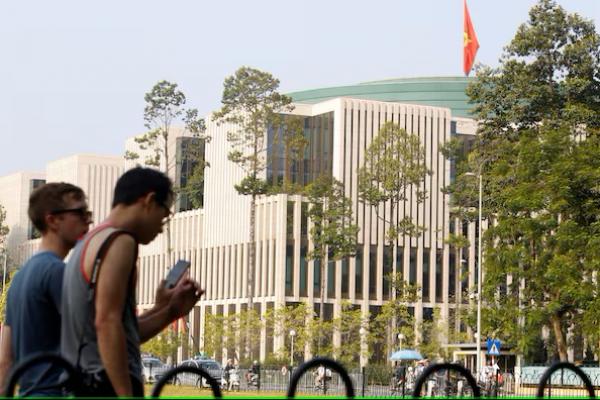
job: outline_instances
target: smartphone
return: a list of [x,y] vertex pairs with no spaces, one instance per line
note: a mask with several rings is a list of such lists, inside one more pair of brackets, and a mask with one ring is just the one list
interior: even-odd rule
[[166,287],[170,289],[174,287],[179,281],[187,270],[188,270],[190,266],[190,262],[183,260],[179,260],[170,270],[166,278]]

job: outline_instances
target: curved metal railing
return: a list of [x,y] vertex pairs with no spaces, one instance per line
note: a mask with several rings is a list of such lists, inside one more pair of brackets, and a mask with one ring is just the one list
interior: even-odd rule
[[554,373],[559,370],[566,369],[574,372],[577,376],[583,383],[588,393],[590,398],[595,398],[594,388],[588,376],[578,367],[570,363],[566,362],[557,362],[546,369],[540,380],[538,384],[537,397],[540,398],[544,398],[544,391]]
[[[445,396],[463,396],[470,395],[479,399],[482,395],[482,389],[468,369],[458,364],[446,363],[429,365],[414,382],[413,397],[418,398],[422,396],[423,389],[431,386],[435,387],[435,394]],[[8,378],[4,396],[12,399],[15,395],[15,389],[24,373],[29,369],[40,364],[46,364],[57,367],[65,371],[66,377],[58,385],[44,387],[38,386],[40,381],[34,382],[31,389],[22,395],[28,395],[33,392],[56,388],[67,394],[90,393],[90,389],[86,387],[80,373],[66,360],[57,353],[39,353],[27,358],[13,368]],[[537,386],[537,397],[547,397],[553,394],[559,397],[565,394],[561,391],[583,386],[589,397],[595,398],[594,386],[585,371],[571,363],[559,362],[547,368],[539,378]],[[310,370],[321,366],[339,374],[348,398],[356,397],[353,382],[347,370],[338,362],[328,358],[318,357],[304,363],[294,370],[291,376],[287,390],[287,397],[291,399],[295,397],[302,377]],[[152,390],[151,397],[158,398],[165,386],[176,379],[178,374],[189,373],[198,376],[198,381],[207,383],[210,387],[215,398],[222,398],[220,383],[205,370],[199,367],[189,365],[176,367],[169,370],[157,381]],[[553,376],[558,370],[568,370],[569,374],[561,372],[561,377]],[[325,379],[322,389],[325,395],[327,391],[327,382]],[[339,380],[335,387],[340,391]],[[362,382],[364,392],[364,374]],[[359,383],[361,377],[355,377]]]
[[[433,375],[442,371],[454,371],[466,378],[466,382],[470,387],[474,398],[481,398],[481,391],[475,379],[469,371],[461,365],[449,363],[441,363],[439,364],[435,364],[428,366],[418,378],[415,384],[412,397],[417,398],[421,397],[421,392],[423,388]],[[463,394],[459,394],[459,396]]]
[[7,381],[7,384],[4,396],[8,398],[14,397],[14,391],[20,379],[27,370],[31,367],[46,363],[63,369],[67,374],[67,378],[57,385],[43,387],[37,386],[39,379],[31,385],[33,387],[23,394],[25,396],[34,391],[38,392],[43,390],[52,389],[65,389],[69,392],[76,393],[80,393],[82,388],[81,386],[82,382],[76,369],[68,361],[58,354],[54,353],[40,353],[32,355],[13,367]]
[[179,366],[169,370],[157,381],[152,390],[151,397],[156,398],[160,397],[163,388],[167,384],[180,373],[190,373],[198,375],[205,380],[210,386],[215,398],[222,398],[222,394],[219,383],[205,370],[202,368],[188,365],[186,366]]
[[323,357],[318,357],[301,364],[294,372],[290,381],[287,393],[288,398],[294,398],[296,393],[298,384],[302,376],[309,370],[313,368],[322,366],[327,369],[330,369],[338,373],[342,379],[346,390],[346,394],[348,398],[355,398],[355,393],[353,384],[346,369],[339,363],[331,359]]

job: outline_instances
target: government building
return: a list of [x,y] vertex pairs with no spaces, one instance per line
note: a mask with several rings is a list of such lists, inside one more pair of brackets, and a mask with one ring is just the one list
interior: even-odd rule
[[[476,123],[470,116],[465,89],[469,79],[461,77],[395,79],[288,93],[295,100],[293,114],[302,118],[307,146],[302,160],[296,161],[286,170],[282,146],[275,141],[271,131],[266,132],[268,167],[262,178],[279,183],[285,175],[294,182],[306,184],[320,174],[327,173],[343,183],[346,195],[352,202],[354,222],[359,226],[357,255],[335,262],[306,260],[312,245],[308,234],[307,201],[299,195],[280,194],[260,197],[257,202],[256,227],[256,262],[254,268],[254,306],[261,315],[274,308],[304,302],[318,311],[320,290],[319,270],[326,265],[324,318],[330,320],[340,314],[342,302],[350,302],[365,315],[376,315],[389,296],[389,284],[384,277],[391,272],[401,272],[406,280],[421,287],[420,301],[408,305],[417,322],[432,319],[435,307],[453,330],[467,330],[458,319],[457,306],[469,302],[468,293],[476,284],[477,271],[476,246],[456,250],[446,242],[450,234],[463,234],[475,245],[476,225],[451,218],[449,196],[442,190],[453,180],[455,167],[439,150],[452,138],[460,137],[467,147],[476,133]],[[202,351],[206,314],[228,315],[247,309],[247,286],[250,198],[238,194],[233,186],[244,177],[243,171],[226,157],[230,147],[226,137],[232,126],[218,125],[207,115],[207,134],[213,139],[202,148],[203,157],[210,165],[205,171],[202,208],[192,210],[188,200],[180,200],[170,227],[170,253],[164,235],[140,249],[137,297],[139,310],[152,307],[155,290],[171,265],[179,258],[190,259],[192,275],[207,292],[185,322],[179,324],[190,336],[191,353]],[[427,199],[419,205],[414,198],[414,190],[390,218],[408,218],[426,229],[417,237],[400,236],[392,249],[385,240],[384,227],[373,208],[358,201],[358,170],[363,164],[366,150],[382,125],[389,121],[397,123],[410,134],[418,136],[425,151],[426,166],[431,172],[421,186],[427,193]],[[44,181],[68,181],[80,186],[87,192],[96,224],[108,214],[115,180],[133,163],[120,156],[77,155],[49,163],[45,172],[16,174],[0,178],[0,202],[7,210],[7,219],[11,233],[8,240],[11,257],[20,262],[34,252],[38,242],[26,218],[26,200],[31,190]],[[179,134],[173,137],[176,158],[175,169],[170,174],[179,186],[191,170],[183,149],[191,139]],[[282,347],[285,339],[266,327],[261,332],[259,351],[261,359]],[[134,140],[128,139],[124,150],[137,151]],[[333,343],[339,346],[342,340],[334,335]],[[231,354],[220,352],[220,358],[232,358]]]

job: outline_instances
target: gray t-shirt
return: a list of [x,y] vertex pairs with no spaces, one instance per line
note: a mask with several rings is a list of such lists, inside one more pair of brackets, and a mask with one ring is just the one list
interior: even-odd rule
[[[86,244],[93,235],[104,229],[115,229],[105,226],[89,233],[74,249],[65,269],[63,284],[62,311],[63,317],[62,321],[61,352],[66,359],[81,370],[90,374],[102,372],[104,368],[99,354],[98,343],[94,322],[95,316],[94,294],[90,287],[88,278],[84,276],[81,266],[81,261]],[[122,316],[123,327],[125,331],[129,373],[141,381],[142,370],[140,350],[140,339],[136,313],[135,290],[136,267],[134,266],[129,281],[128,290]],[[102,275],[102,266],[99,267],[98,275]],[[128,234],[123,231],[119,234]]]
[[[57,255],[49,251],[42,251],[31,257],[13,277],[8,293],[6,312],[6,324],[11,328],[11,344],[14,366],[25,358],[41,352],[53,352],[58,353],[60,345],[62,283],[65,264]],[[20,382],[20,393],[29,390],[37,378],[41,378],[36,388],[55,386],[53,389],[35,390],[35,394],[61,394],[58,385],[61,369],[47,364],[42,364],[28,370],[23,376]]]

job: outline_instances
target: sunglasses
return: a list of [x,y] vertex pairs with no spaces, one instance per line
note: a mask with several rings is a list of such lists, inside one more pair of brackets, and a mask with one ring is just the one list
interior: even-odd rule
[[162,202],[157,202],[159,201],[155,202],[161,207],[164,208],[167,214],[166,217],[163,218],[163,224],[165,224],[169,222],[170,221],[173,214],[173,213],[167,205]]
[[78,207],[80,208],[62,209],[54,210],[49,213],[53,215],[58,215],[68,213],[73,213],[77,215],[83,220],[87,221],[91,221],[93,216],[92,212],[87,209],[87,207]]

